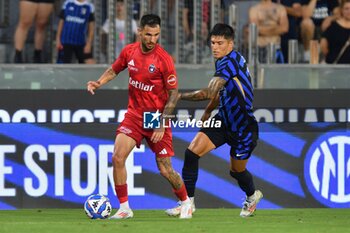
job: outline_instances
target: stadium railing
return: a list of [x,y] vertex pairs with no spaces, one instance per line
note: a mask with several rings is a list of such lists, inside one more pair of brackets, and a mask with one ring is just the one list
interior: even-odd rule
[[[85,89],[87,81],[92,80],[96,80],[108,66],[106,65],[52,65],[33,65],[29,64],[25,65],[4,64],[0,64],[0,89]],[[270,65],[259,65],[257,71],[257,77],[252,79],[255,81],[254,86],[258,89],[350,89],[349,65],[310,65],[306,64],[284,65],[268,64]],[[180,65],[176,65],[180,89],[196,89],[206,87],[214,72],[214,65]],[[128,73],[123,71],[117,81],[113,81],[104,87],[106,89],[127,89],[128,85]]]

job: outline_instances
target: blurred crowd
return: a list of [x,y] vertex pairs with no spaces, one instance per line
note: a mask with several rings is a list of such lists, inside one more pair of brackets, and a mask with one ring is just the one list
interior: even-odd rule
[[[310,63],[314,64],[323,63],[350,63],[350,49],[348,43],[350,36],[350,0],[261,0],[259,3],[251,7],[249,11],[249,22],[257,24],[258,36],[257,40],[258,46],[259,61],[265,64],[267,56],[267,52],[269,45],[273,44],[276,52],[275,57],[275,63],[288,63],[288,49],[290,40],[297,40],[300,44],[300,61],[304,63]],[[315,50],[312,54],[309,52]]]
[[[252,1],[246,14],[247,19],[242,28],[236,28],[241,36],[240,42],[235,49],[247,56],[249,39],[249,24],[256,24],[257,30],[258,62],[263,63],[267,62],[269,48],[273,47],[274,57],[273,63],[288,63],[288,53],[289,41],[293,40],[297,42],[298,62],[303,63],[311,63],[350,64],[350,0],[261,0],[259,1]],[[55,31],[55,39],[52,43],[56,50],[54,61],[58,63],[97,63],[94,58],[93,43],[94,37],[100,37],[101,41],[99,49],[106,57],[108,53],[107,43],[110,26],[109,20],[105,19],[103,24],[97,25],[95,19],[96,13],[93,1],[85,0],[68,0],[64,1],[46,0],[20,0],[18,22],[13,38],[14,52],[13,63],[52,63],[52,60],[44,59],[43,54],[43,46],[45,42],[47,26],[52,19],[57,17],[57,27]],[[239,1],[233,0],[203,0],[201,8],[201,32],[199,36],[202,40],[202,57],[210,57],[207,36],[211,26],[211,12],[212,1],[218,1],[220,5],[218,20],[227,23],[229,6]],[[183,7],[181,11],[182,20],[181,24],[184,37],[185,60],[179,62],[186,63],[192,63],[195,32],[194,27],[194,7],[198,7],[193,0],[183,0]],[[126,43],[125,26],[126,14],[123,0],[115,0],[115,46],[114,55],[116,58]],[[175,0],[167,0],[167,19],[162,18],[166,23],[168,34],[167,45],[163,45],[176,59],[175,42],[175,16]],[[28,61],[23,58],[23,54],[26,44],[28,32],[31,27],[35,28],[32,60]],[[134,15],[131,24],[133,38],[132,41],[137,41],[137,26],[139,17],[140,5],[135,0]],[[156,9],[158,1],[149,0],[152,9]],[[55,5],[59,5],[59,10],[55,10]],[[97,26],[100,30],[95,30]]]

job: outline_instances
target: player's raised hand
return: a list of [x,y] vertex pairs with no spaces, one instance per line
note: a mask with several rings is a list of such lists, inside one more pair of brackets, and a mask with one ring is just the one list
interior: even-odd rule
[[95,90],[99,88],[101,85],[102,84],[98,81],[89,81],[87,84],[87,91],[91,93],[93,95],[95,94]]
[[162,127],[160,128],[154,129],[153,133],[150,140],[152,141],[150,142],[156,143],[162,140],[162,137],[163,139],[165,129]]

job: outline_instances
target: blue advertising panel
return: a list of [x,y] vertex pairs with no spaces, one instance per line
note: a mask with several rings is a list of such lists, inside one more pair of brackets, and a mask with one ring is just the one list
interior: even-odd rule
[[[109,197],[115,209],[118,205],[114,190],[111,160],[116,128],[123,118],[127,104],[127,91],[100,91],[93,97],[82,91],[12,91],[1,90],[0,95],[0,209],[35,208],[81,208],[87,197],[92,194],[99,193]],[[256,91],[255,115],[259,122],[260,134],[259,143],[248,163],[248,168],[254,177],[256,186],[264,192],[264,198],[259,205],[262,208],[311,207],[350,208],[350,145],[348,92],[342,91],[283,91]],[[135,148],[129,156],[126,164],[128,172],[128,190],[132,209],[164,209],[173,206],[176,200],[168,183],[159,175],[154,156],[145,141],[140,148]],[[240,207],[244,194],[229,174],[229,147],[225,145],[214,150],[200,160],[200,170],[196,194],[196,204],[200,207]],[[181,173],[184,152],[200,127],[192,120],[200,118],[206,103],[180,102],[174,113],[174,120],[172,124],[175,155],[172,161],[175,169]],[[153,119],[147,114],[147,126]]]

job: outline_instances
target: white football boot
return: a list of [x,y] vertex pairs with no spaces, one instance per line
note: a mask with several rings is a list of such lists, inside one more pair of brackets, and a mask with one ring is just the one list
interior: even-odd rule
[[251,197],[247,198],[246,199],[243,203],[243,206],[241,211],[240,214],[241,217],[247,217],[252,216],[256,209],[256,207],[259,202],[263,197],[263,195],[261,191],[260,190],[256,190],[254,194]]
[[180,210],[180,214],[179,218],[182,219],[188,219],[192,218],[192,212],[193,214],[192,207],[192,203],[189,199],[188,201],[184,202],[181,203]]
[[[172,208],[165,210],[165,213],[169,216],[179,216],[181,212],[181,201],[178,201],[176,206]],[[194,201],[194,197],[190,197],[191,205],[192,209],[192,213],[194,213],[196,210]]]
[[108,219],[125,219],[132,218],[133,216],[133,211],[130,209],[120,209],[115,213],[117,214],[115,214]]

